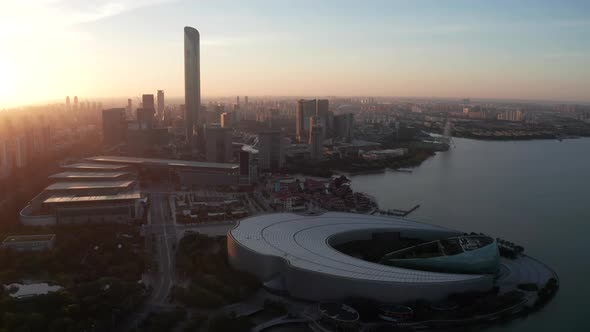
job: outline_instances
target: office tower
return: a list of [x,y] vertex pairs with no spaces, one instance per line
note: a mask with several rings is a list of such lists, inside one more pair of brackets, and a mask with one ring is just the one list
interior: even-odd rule
[[249,105],[248,104],[248,96],[245,96],[244,99],[245,106]]
[[236,98],[236,104],[239,105],[240,105],[240,98],[238,95]]
[[347,142],[349,142],[352,140],[353,118],[353,113],[348,113],[346,114],[334,115],[334,126],[335,136],[342,139]]
[[138,126],[139,124],[139,129],[150,129],[154,128],[154,112],[153,108],[138,108],[137,111],[137,117],[136,115]]
[[78,110],[79,106],[79,104],[78,97],[76,96],[74,96],[74,100],[73,105],[74,110]]
[[296,137],[299,142],[305,142],[309,134],[309,119],[316,114],[316,100],[307,100],[301,99],[297,101],[296,116]]
[[200,59],[199,32],[195,29],[191,27],[184,27],[184,33],[185,87],[185,118],[187,142],[192,150],[195,148],[193,140],[193,134],[198,120],[201,100],[200,77]]
[[143,94],[142,97],[142,108],[147,109],[152,109],[155,111],[154,95],[152,94]]
[[68,95],[66,98],[66,110],[70,110],[71,109],[70,98]]
[[323,130],[322,126],[317,125],[313,125],[310,129],[310,135],[309,142],[311,149],[311,156],[312,160],[318,160],[322,158],[323,154]]
[[321,125],[326,125],[328,121],[329,105],[329,100],[325,99],[318,99],[316,103],[316,115],[319,119],[319,122],[323,124]]
[[164,95],[164,91],[162,90],[158,90],[157,93],[157,111],[158,117],[161,117],[163,114],[165,106]]
[[315,116],[317,117],[316,125],[317,125],[321,126],[323,131],[322,135],[325,137],[327,132],[331,129],[329,126],[329,101],[326,99],[318,99],[316,103],[316,112]]
[[126,112],[128,116],[131,116],[133,110],[132,109],[132,100],[130,97],[127,101],[127,103]]
[[206,151],[206,160],[209,162],[214,162],[227,163],[231,161],[232,157],[232,133],[231,129],[214,126],[207,126],[205,129]]
[[258,159],[259,165],[259,170],[264,171],[276,172],[282,169],[284,156],[283,157],[282,136],[280,131],[269,130],[267,131],[263,131],[259,133],[258,147],[259,149]]
[[246,151],[240,151],[239,154],[239,177],[240,175],[239,182],[241,184],[250,184],[251,182],[251,164],[251,156],[250,152]]
[[236,125],[237,119],[237,113],[235,112],[225,112],[221,114],[220,119],[221,127],[224,128],[232,128]]
[[110,147],[121,143],[124,141],[127,128],[125,113],[125,108],[114,108],[112,109],[107,109],[102,111],[102,123],[103,143],[103,147]]

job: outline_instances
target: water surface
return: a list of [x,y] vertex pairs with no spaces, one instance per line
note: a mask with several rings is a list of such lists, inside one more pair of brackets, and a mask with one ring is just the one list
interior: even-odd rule
[[590,138],[560,141],[552,140],[501,142],[455,139],[455,147],[447,152],[439,153],[425,162],[410,174],[390,171],[386,173],[352,176],[353,190],[369,193],[376,197],[382,209],[408,209],[417,204],[422,205],[408,218],[458,229],[467,232],[482,232],[523,245],[528,254],[542,261],[554,269],[560,277],[561,287],[553,301],[540,311],[524,319],[520,319],[503,326],[494,327],[486,331],[590,331],[590,319],[588,305],[590,298],[590,249]]

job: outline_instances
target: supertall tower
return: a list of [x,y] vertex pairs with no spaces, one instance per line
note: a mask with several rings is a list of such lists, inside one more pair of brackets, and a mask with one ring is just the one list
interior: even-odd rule
[[195,145],[193,141],[193,133],[198,121],[201,100],[200,79],[200,59],[199,32],[195,29],[191,27],[185,27],[184,30],[185,84],[185,115],[187,142],[192,149],[194,149]]

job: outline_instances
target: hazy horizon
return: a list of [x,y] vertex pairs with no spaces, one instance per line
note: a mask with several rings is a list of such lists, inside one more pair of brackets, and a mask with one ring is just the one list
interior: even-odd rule
[[589,102],[587,88],[590,83],[590,47],[586,39],[590,30],[590,4],[583,1],[493,1],[419,1],[374,1],[367,3],[348,1],[253,1],[246,3],[232,1],[102,0],[86,3],[70,0],[25,0],[4,5],[0,18],[0,42],[5,48],[0,54],[0,108],[34,104],[76,95],[83,99],[134,97],[161,89],[169,96],[181,97],[184,93],[183,58],[183,26],[194,26],[201,33],[201,86],[204,99],[219,96],[387,96],[403,98],[456,98],[576,102]]

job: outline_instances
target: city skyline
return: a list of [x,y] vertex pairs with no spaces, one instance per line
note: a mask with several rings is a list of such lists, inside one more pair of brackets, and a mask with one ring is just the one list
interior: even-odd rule
[[374,1],[368,6],[346,1],[333,3],[255,1],[248,4],[226,1],[221,5],[202,2],[156,0],[144,1],[97,1],[90,5],[65,0],[30,0],[6,5],[0,16],[0,41],[9,51],[0,53],[0,108],[57,100],[76,95],[82,98],[134,97],[146,91],[164,90],[172,98],[184,96],[182,40],[178,32],[187,24],[201,31],[202,97],[238,95],[261,96],[347,96],[352,95],[539,100],[588,101],[586,87],[590,81],[590,48],[584,41],[590,29],[589,5],[582,1],[552,2],[547,1],[495,2],[450,1],[443,5],[437,2]]

